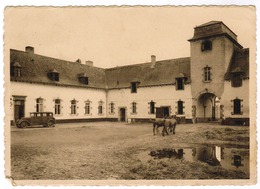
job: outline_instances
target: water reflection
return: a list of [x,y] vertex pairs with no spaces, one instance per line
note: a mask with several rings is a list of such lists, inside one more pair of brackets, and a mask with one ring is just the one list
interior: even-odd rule
[[238,170],[243,172],[248,175],[249,175],[249,149],[237,148],[231,148],[215,146],[211,146],[213,147],[192,147],[186,148],[168,149],[164,149],[153,151],[151,151],[149,155],[155,158],[155,159],[168,158],[174,158],[183,159],[190,162],[199,161],[205,162],[210,165],[213,166],[221,166],[226,169],[229,170]]

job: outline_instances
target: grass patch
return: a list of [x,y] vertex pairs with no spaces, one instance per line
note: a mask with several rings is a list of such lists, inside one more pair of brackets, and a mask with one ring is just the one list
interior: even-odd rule
[[130,168],[128,172],[122,175],[122,179],[130,180],[143,179],[151,180],[166,179],[248,179],[248,176],[244,173],[240,171],[229,171],[225,169],[220,166],[211,166],[205,163],[199,162],[190,162],[182,160],[176,159],[172,159],[170,160],[160,160],[162,161],[155,160],[151,160],[146,163],[139,163],[134,165]]
[[228,141],[246,142],[250,141],[249,140],[249,130],[237,130],[230,128],[222,128],[218,129],[208,130],[202,133],[206,138],[207,139],[217,140]]

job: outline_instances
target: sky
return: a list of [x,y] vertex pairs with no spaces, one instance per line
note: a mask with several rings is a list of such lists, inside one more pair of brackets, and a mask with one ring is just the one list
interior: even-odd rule
[[52,8],[48,7],[42,8],[25,7],[15,8],[10,7],[5,10],[5,48],[10,49],[10,48],[24,51],[25,46],[34,46],[36,54],[71,61],[75,61],[80,58],[82,62],[89,60],[94,61],[94,66],[104,68],[148,62],[151,60],[151,55],[156,55],[157,60],[171,59],[190,56],[190,45],[188,41],[193,35],[194,27],[213,20],[222,21],[233,31],[238,35],[238,40],[241,45],[245,47],[249,47],[253,45],[248,42],[254,38],[255,26],[255,10],[251,7],[163,7],[122,7],[118,8],[114,7],[107,8],[103,7],[59,8]]

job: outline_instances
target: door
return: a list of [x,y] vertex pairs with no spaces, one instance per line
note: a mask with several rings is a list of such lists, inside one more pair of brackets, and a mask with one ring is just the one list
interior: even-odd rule
[[159,107],[157,108],[156,109],[156,118],[162,118],[170,116],[169,115],[169,107]]
[[15,100],[14,103],[14,121],[16,122],[17,120],[22,118],[23,116],[24,118],[24,100]]
[[125,122],[126,120],[126,112],[125,108],[120,108],[120,121]]
[[158,107],[160,108],[156,108],[156,118],[163,118],[164,116],[164,111],[163,107]]
[[169,115],[169,107],[163,107],[164,117],[169,117],[170,113]]

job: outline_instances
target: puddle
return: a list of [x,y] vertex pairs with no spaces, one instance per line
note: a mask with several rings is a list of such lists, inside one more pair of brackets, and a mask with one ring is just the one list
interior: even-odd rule
[[191,162],[201,161],[206,163],[211,166],[220,166],[228,170],[236,170],[241,171],[248,175],[249,175],[249,148],[244,148],[224,147],[216,146],[206,147],[202,146],[200,147],[196,147],[174,148],[171,149],[167,148],[157,150],[153,150],[149,152],[141,152],[138,157],[141,161],[146,162],[152,159],[171,159],[169,158],[182,159]]

